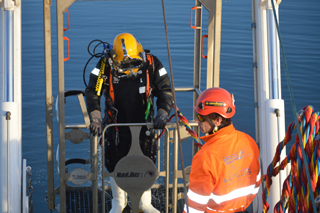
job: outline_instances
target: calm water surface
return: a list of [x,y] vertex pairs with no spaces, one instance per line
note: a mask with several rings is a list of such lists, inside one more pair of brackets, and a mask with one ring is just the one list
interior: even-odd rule
[[[137,1],[83,2],[77,2],[69,8],[70,22],[69,30],[64,33],[70,40],[70,60],[65,63],[65,89],[85,89],[82,76],[85,65],[90,56],[87,51],[88,44],[96,38],[111,43],[116,35],[123,32],[130,32],[140,40],[144,48],[148,49],[160,59],[169,72],[169,67],[161,1],[135,0]],[[23,122],[23,158],[27,159],[27,164],[32,167],[34,193],[33,191],[34,213],[47,212],[47,206],[45,199],[47,187],[46,158],[46,143],[44,62],[43,3],[38,0],[24,0],[22,4],[22,22]],[[308,105],[313,105],[316,111],[320,111],[320,89],[319,85],[320,73],[320,2],[316,0],[303,1],[298,0],[282,1],[280,8],[280,27],[289,69],[289,73],[297,110]],[[233,120],[236,128],[255,137],[254,124],[254,114],[252,52],[251,1],[227,0],[223,2],[221,58],[221,79],[220,86],[228,90],[235,95],[237,111]],[[190,10],[194,5],[194,0],[177,0],[173,1],[165,1],[165,5],[172,65],[173,79],[175,87],[193,86],[193,41],[194,31],[190,27]],[[57,93],[57,59],[55,1],[52,0],[52,34],[53,94],[55,100]],[[191,120],[192,112],[192,93],[177,93],[177,105],[185,117]],[[282,70],[282,96],[285,101],[286,117],[286,127],[293,119],[292,107],[285,74]],[[83,122],[79,116],[80,108],[73,104],[77,100],[72,100],[66,104],[66,123]],[[66,143],[66,149],[67,158],[78,157],[87,158],[88,152],[88,144],[75,148],[70,143]],[[57,121],[54,116],[54,151],[58,143],[58,130]],[[205,89],[205,81],[206,60],[202,59],[202,78],[201,89]],[[91,68],[97,61],[91,62],[87,71],[87,78]],[[185,165],[189,165],[191,160],[186,153]],[[203,19],[203,24],[207,20],[206,14]],[[58,174],[55,178],[58,187]],[[208,33],[204,30],[203,35]],[[189,149],[184,152],[189,153]]]

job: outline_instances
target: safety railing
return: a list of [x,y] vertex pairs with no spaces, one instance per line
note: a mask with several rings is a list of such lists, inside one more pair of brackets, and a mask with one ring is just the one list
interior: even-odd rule
[[[164,134],[164,148],[163,155],[161,156],[159,151],[157,157],[158,169],[151,160],[141,152],[139,140],[140,130],[142,126],[146,126],[149,128],[153,128],[153,123],[125,123],[123,124],[111,124],[105,127],[102,133],[102,138],[101,142],[102,148],[102,178],[103,180],[108,177],[113,177],[118,185],[124,190],[128,192],[129,197],[131,200],[131,205],[133,212],[138,212],[139,201],[142,193],[152,187],[156,180],[161,176],[164,178],[165,196],[165,211],[169,213],[169,206],[172,213],[177,212],[176,205],[179,197],[185,198],[183,195],[178,196],[178,179],[182,177],[182,170],[178,170],[178,147],[177,128],[175,123],[167,123],[166,127],[167,129],[166,134]],[[104,135],[108,128],[113,127],[118,127],[120,126],[127,126],[130,128],[132,136],[132,143],[128,155],[121,159],[115,167],[115,169],[112,173],[105,172],[105,159],[104,161],[105,140]],[[169,203],[169,187],[172,186],[172,204]],[[162,168],[159,167],[162,156],[164,161]],[[173,143],[173,151],[169,149],[169,143]],[[180,131],[184,131],[182,123],[179,127]],[[102,189],[105,189],[105,181],[102,181]],[[172,184],[169,183],[170,175],[172,173]],[[193,122],[189,126],[197,126],[197,123]],[[170,162],[172,162],[172,171],[170,171]],[[102,196],[102,203],[106,202]],[[170,154],[172,154],[172,159],[170,159]],[[187,133],[183,134],[185,138]],[[94,137],[90,138],[94,141]],[[160,141],[158,141],[158,149],[159,145]],[[106,211],[103,208],[102,212]]]
[[[89,128],[90,123],[84,99],[84,92],[79,90],[75,90],[65,92],[65,98],[71,96],[77,96],[79,101],[84,120],[84,124],[65,124],[65,130],[70,129],[65,134],[65,139],[75,144],[79,144],[86,140],[90,139],[90,160],[75,158],[66,160],[66,153],[57,147],[57,160],[64,159],[64,169],[60,169],[61,163],[57,162],[60,179],[66,185],[60,185],[55,191],[56,194],[60,194],[60,202],[65,202],[67,198],[65,193],[60,193],[60,190],[67,192],[69,187],[67,181],[78,186],[72,188],[73,191],[85,189],[84,185],[90,183],[90,187],[92,192],[92,203],[90,204],[93,212],[100,212],[102,206],[102,212],[105,212],[104,205],[100,205],[105,202],[105,196],[99,197],[99,193],[105,195],[104,190],[111,188],[105,185],[105,179],[109,177],[114,177],[118,185],[128,192],[131,203],[131,209],[138,208],[139,200],[142,192],[150,188],[159,187],[155,185],[163,185],[164,189],[164,198],[162,212],[170,212],[174,213],[178,212],[177,207],[179,199],[184,199],[185,196],[182,190],[183,184],[179,183],[179,178],[183,178],[182,169],[179,169],[179,140],[177,132],[179,128],[181,141],[187,140],[190,136],[180,121],[178,128],[175,122],[168,122],[166,126],[166,130],[162,137],[157,142],[157,162],[155,164],[147,157],[142,154],[139,141],[139,134],[141,126],[153,127],[153,123],[140,123],[110,124],[104,128],[101,141],[102,159],[98,159],[98,155],[97,151],[98,145],[98,139],[87,131],[83,131]],[[105,172],[104,149],[104,132],[109,128],[116,126],[129,126],[132,133],[132,145],[128,155],[122,159],[116,166],[115,171],[111,173]],[[131,179],[127,177],[123,178],[121,174],[128,173],[144,175],[136,180]],[[184,88],[176,88],[176,91],[191,91],[197,94],[201,93],[197,89],[186,87]],[[66,166],[73,163],[80,164],[79,169],[78,167],[69,172]],[[90,171],[80,168],[90,162]],[[197,128],[197,123],[190,121],[189,126]],[[184,168],[185,174],[188,177],[190,167]],[[98,174],[102,169],[102,180],[98,178]],[[56,107],[59,110],[59,104],[57,100]],[[66,209],[60,209],[60,212],[66,212]],[[60,114],[57,110],[57,118]],[[156,132],[159,136],[160,131]],[[101,168],[97,167],[101,164]],[[100,188],[102,188],[102,193],[101,193]]]

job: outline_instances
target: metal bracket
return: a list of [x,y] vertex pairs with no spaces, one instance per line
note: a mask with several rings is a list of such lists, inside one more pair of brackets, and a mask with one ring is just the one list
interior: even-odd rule
[[[181,142],[185,141],[189,138],[191,137],[187,130],[186,131],[186,127],[182,125],[181,124],[180,122],[179,125],[179,130],[177,131],[180,131],[180,138]],[[174,143],[175,139],[176,141],[175,136],[175,130],[172,130],[168,131],[169,133],[170,142],[173,143]]]
[[90,138],[90,133],[85,132],[81,129],[75,128],[70,131],[66,133],[65,134],[65,139],[69,140],[70,141],[75,144],[78,144],[85,140]]
[[282,0],[266,0],[267,5],[267,9],[272,9],[272,5],[271,1],[275,2],[274,3],[274,6],[277,7],[278,7]]
[[15,5],[13,0],[12,0],[4,0],[4,10],[12,10],[13,12]]
[[252,65],[253,67],[257,67],[257,62],[253,62]]
[[11,112],[9,110],[6,114],[6,120],[11,120]]
[[261,0],[260,4],[259,5],[260,7],[261,5],[261,7],[266,5],[267,1],[268,0]]

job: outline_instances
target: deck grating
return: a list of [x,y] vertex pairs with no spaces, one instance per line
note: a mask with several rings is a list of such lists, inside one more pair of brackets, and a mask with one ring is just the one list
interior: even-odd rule
[[[92,192],[90,187],[86,188],[81,188],[77,189],[76,187],[72,187],[72,190],[67,190],[66,197],[67,197],[66,201],[67,207],[67,213],[92,213]],[[161,213],[165,213],[165,189],[162,185],[158,188],[152,188],[152,203],[154,207],[158,209]],[[109,212],[111,208],[111,198],[112,194],[110,190],[107,190],[105,194],[105,208],[106,212]],[[184,205],[184,199],[178,199],[177,212],[182,213]],[[98,209],[99,213],[102,213],[102,203],[101,190],[99,190],[98,199]],[[169,204],[173,203],[172,202],[172,188],[170,188],[169,191],[170,198],[169,199]],[[130,201],[128,207],[122,212],[127,213],[131,212],[129,207]],[[183,192],[183,187],[178,188],[178,193]],[[169,213],[173,212],[169,208]]]

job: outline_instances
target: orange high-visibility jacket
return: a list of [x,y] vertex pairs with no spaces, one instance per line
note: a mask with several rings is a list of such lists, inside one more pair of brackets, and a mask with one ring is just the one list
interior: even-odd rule
[[[188,194],[189,213],[212,212],[235,212],[244,211],[250,204],[256,195],[259,189],[261,175],[259,161],[259,149],[255,141],[248,135],[235,129],[232,124],[210,135],[201,137],[202,140],[206,142],[194,157],[192,161],[190,177],[189,178],[190,182]],[[185,204],[184,213],[188,212]]]

